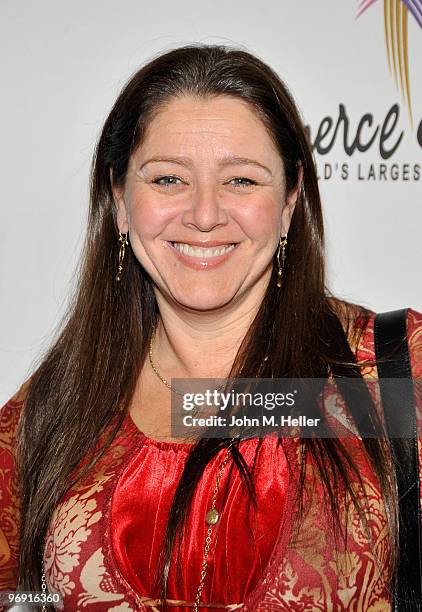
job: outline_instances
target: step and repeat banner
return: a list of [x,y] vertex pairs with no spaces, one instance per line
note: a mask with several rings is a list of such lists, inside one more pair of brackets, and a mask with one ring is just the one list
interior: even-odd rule
[[200,3],[188,0],[147,2],[140,0],[74,2],[4,0],[0,5],[3,96],[0,100],[2,127],[2,217],[0,250],[1,330],[0,353],[0,403],[5,402],[27,376],[50,343],[55,328],[65,311],[85,231],[90,159],[103,122],[123,84],[138,67],[158,53],[188,42],[221,43],[240,47],[255,53],[272,66],[286,82],[299,106],[313,147],[323,201],[327,248],[327,285],[335,294],[378,311],[409,306],[422,311],[421,267],[422,263],[422,0],[341,0],[337,1],[275,0]]

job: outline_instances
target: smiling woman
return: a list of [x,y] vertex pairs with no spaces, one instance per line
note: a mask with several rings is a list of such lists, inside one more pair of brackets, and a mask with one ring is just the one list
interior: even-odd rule
[[[398,562],[398,499],[392,454],[384,433],[379,400],[368,393],[365,383],[376,375],[373,311],[335,298],[326,287],[322,212],[314,161],[303,123],[287,87],[269,66],[250,53],[222,46],[190,45],[165,52],[141,68],[124,87],[104,124],[92,165],[90,214],[78,289],[60,335],[30,379],[0,411],[2,494],[0,500],[0,588],[59,591],[66,610],[243,610],[247,611],[302,610],[390,611],[392,581]],[[354,379],[366,392],[335,397],[354,433],[347,436],[249,435],[247,430],[224,436],[176,436],[171,426],[172,399],[184,394],[172,378]],[[422,376],[422,315],[409,308],[406,325],[413,376]],[[310,401],[309,416],[324,422],[324,404]],[[363,423],[378,435],[366,437]]]

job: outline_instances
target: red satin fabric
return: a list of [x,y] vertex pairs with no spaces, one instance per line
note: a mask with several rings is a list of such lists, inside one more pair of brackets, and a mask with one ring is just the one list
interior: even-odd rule
[[[227,494],[220,519],[213,529],[210,558],[202,600],[225,604],[242,602],[262,578],[277,538],[286,497],[288,473],[285,455],[281,448],[277,448],[277,439],[269,437],[265,439],[255,467],[256,474],[254,478],[259,509],[256,514],[251,503],[248,514],[248,496],[244,492],[244,484],[237,469],[233,469],[230,479],[231,486],[227,488],[230,462],[225,466],[220,483],[220,491],[216,507],[221,508],[222,495]],[[115,560],[120,572],[138,594],[159,598],[159,593],[153,590],[154,576],[157,566],[172,499],[191,445],[156,441],[145,437],[143,447],[132,459],[122,474],[116,487],[111,504],[112,544]],[[227,451],[223,449],[208,465],[196,491],[186,525],[186,535],[182,543],[181,558],[189,561],[181,565],[182,581],[178,580],[176,574],[176,549],[173,553],[168,585],[167,598],[194,601],[199,582],[207,525],[204,520],[207,511],[211,506],[211,499],[215,486],[217,470]],[[253,465],[257,439],[242,441],[240,447],[249,467]]]

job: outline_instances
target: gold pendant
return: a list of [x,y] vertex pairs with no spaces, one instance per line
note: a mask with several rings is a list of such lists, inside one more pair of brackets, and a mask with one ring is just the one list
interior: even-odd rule
[[208,525],[213,525],[217,523],[219,519],[219,514],[217,510],[213,508],[208,511],[206,515],[205,520]]

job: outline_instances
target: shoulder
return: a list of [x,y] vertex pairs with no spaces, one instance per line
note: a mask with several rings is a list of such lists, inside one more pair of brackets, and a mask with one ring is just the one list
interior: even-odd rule
[[365,334],[370,336],[372,323],[376,313],[364,306],[356,303],[346,301],[331,295],[328,299],[329,307],[337,317],[342,326],[347,338],[352,351],[356,354],[361,344],[366,342]]
[[[422,313],[412,308],[408,308],[406,316],[406,328],[408,346],[412,372],[414,378],[420,378],[422,375]],[[356,354],[359,362],[375,360],[374,324],[376,313],[371,311],[368,318],[364,320],[358,318],[356,323],[360,330],[360,340],[356,348]]]
[[[348,302],[332,297],[328,300],[330,306],[339,319],[347,336],[350,345],[359,363],[371,362],[375,361],[374,324],[376,312],[361,305]],[[422,378],[422,313],[412,308],[408,308],[406,320],[408,345],[413,377],[418,378]],[[367,374],[371,374],[368,369]]]
[[16,436],[16,432],[25,399],[27,395],[30,383],[30,378],[17,391],[0,409],[0,462],[3,464],[5,460],[5,453],[9,454],[12,450]]

